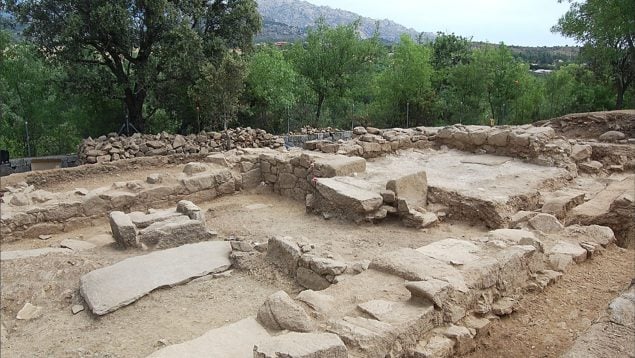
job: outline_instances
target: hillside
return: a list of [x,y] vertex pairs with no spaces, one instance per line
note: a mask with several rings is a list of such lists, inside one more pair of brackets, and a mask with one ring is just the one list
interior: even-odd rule
[[[363,17],[355,13],[323,6],[317,6],[301,0],[258,0],[258,6],[263,19],[263,28],[256,40],[261,42],[280,41],[292,41],[300,39],[306,36],[308,29],[312,27],[319,18],[323,18],[328,25],[333,26],[348,24],[360,19],[360,33],[363,38],[370,38],[374,33],[377,25],[379,25],[379,36],[384,42],[391,43],[398,42],[401,35],[405,33],[416,39],[420,34],[416,30],[405,27],[387,19],[379,20]],[[434,33],[424,33],[425,38],[430,39],[434,37]]]

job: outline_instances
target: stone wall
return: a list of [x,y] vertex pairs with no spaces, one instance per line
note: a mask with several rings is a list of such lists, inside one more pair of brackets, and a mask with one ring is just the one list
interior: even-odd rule
[[[197,135],[191,134],[186,136],[169,134],[165,132],[155,135],[137,133],[129,137],[123,136],[118,136],[114,133],[94,139],[90,138],[83,140],[78,149],[78,156],[81,163],[88,164],[114,161],[137,157],[182,154],[191,155],[198,154],[203,155],[223,151],[228,138],[224,133],[204,131]],[[244,128],[228,129],[230,141],[230,148],[278,148],[284,145],[284,139],[273,135],[259,129]]]
[[3,240],[10,236],[13,240],[22,237],[32,238],[40,235],[71,231],[77,228],[92,225],[92,220],[104,219],[107,213],[114,211],[130,212],[135,211],[146,211],[153,208],[164,207],[182,199],[206,201],[222,195],[234,193],[238,186],[232,172],[227,169],[200,163],[191,163],[186,165],[183,173],[175,178],[155,173],[148,177],[146,181],[138,180],[126,182],[117,182],[108,187],[102,187],[91,190],[79,188],[68,192],[54,193],[36,189],[26,183],[13,187],[9,187],[3,198],[5,202],[0,218],[1,233]]

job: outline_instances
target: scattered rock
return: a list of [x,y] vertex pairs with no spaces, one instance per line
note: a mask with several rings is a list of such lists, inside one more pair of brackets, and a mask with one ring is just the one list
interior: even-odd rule
[[152,184],[158,184],[162,182],[163,178],[163,177],[161,174],[155,173],[147,176],[146,181],[147,183]]
[[267,298],[258,311],[257,319],[268,328],[276,330],[288,330],[298,332],[310,332],[316,329],[315,324],[310,318],[301,306],[291,299],[285,291],[278,291]]
[[299,267],[296,272],[296,279],[297,283],[303,287],[317,291],[323,290],[329,287],[332,284],[327,279],[311,270],[303,267]]
[[579,168],[584,172],[589,173],[599,173],[603,167],[603,164],[597,161],[588,161],[590,162],[585,162],[578,164]]
[[582,247],[578,244],[568,242],[564,241],[558,241],[554,246],[549,249],[547,253],[550,255],[558,255],[558,254],[570,256],[576,263],[580,263],[586,260],[587,256],[587,251]]
[[517,302],[516,300],[510,297],[503,297],[497,301],[492,304],[492,313],[498,316],[510,315],[515,309]]
[[308,289],[303,291],[298,295],[296,299],[305,303],[310,307],[317,312],[321,314],[326,314],[333,306],[335,302],[335,298],[329,295],[328,295]]
[[206,172],[209,168],[206,164],[202,163],[193,162],[185,165],[183,171],[186,175],[191,176],[199,173]]
[[41,240],[48,240],[52,238],[52,235],[40,235],[37,237]]
[[82,305],[76,304],[78,305],[73,305],[71,308],[71,310],[73,314],[74,315],[85,310],[84,306]]
[[38,306],[32,305],[31,303],[27,302],[23,307],[17,314],[16,319],[21,320],[29,320],[36,319],[42,316],[43,312],[43,308]]
[[455,343],[452,339],[442,336],[435,335],[426,342],[420,342],[415,348],[413,352],[413,358],[448,358],[453,357],[454,353],[454,349]]
[[575,161],[577,162],[585,160],[591,157],[592,153],[592,147],[589,145],[583,145],[577,144],[572,146],[571,153],[571,158]]
[[137,236],[136,227],[132,222],[130,217],[124,213],[119,211],[114,211],[109,214],[110,224],[111,230],[116,241],[119,245],[125,248],[132,247],[139,247],[140,245]]

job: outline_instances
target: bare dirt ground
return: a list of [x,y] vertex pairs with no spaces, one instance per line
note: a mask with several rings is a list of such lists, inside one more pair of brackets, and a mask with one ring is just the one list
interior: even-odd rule
[[[302,289],[286,276],[264,263],[249,271],[234,270],[231,277],[198,279],[184,285],[156,291],[133,304],[101,317],[94,316],[86,310],[73,316],[70,306],[81,302],[78,286],[80,275],[144,252],[119,250],[113,244],[106,219],[91,226],[72,232],[55,235],[49,240],[24,240],[0,245],[2,251],[56,246],[64,238],[78,238],[98,245],[94,249],[66,255],[57,254],[0,263],[1,296],[0,319],[8,336],[0,342],[2,357],[144,357],[163,346],[192,339],[211,329],[256,314],[258,307],[273,292],[283,289],[292,296]],[[337,258],[348,262],[369,259],[384,252],[404,247],[417,248],[441,239],[479,237],[487,232],[486,227],[450,221],[430,229],[416,230],[405,228],[398,222],[385,221],[380,225],[358,224],[306,214],[303,203],[269,194],[241,193],[198,204],[206,211],[208,228],[218,231],[220,240],[235,235],[249,241],[264,242],[273,235],[300,237]],[[608,304],[635,276],[635,251],[612,247],[594,259],[572,267],[559,282],[542,292],[526,294],[521,301],[520,311],[492,326],[489,335],[478,340],[476,350],[466,357],[555,357],[566,351],[577,337],[605,310]],[[53,191],[63,191],[81,187],[89,189],[108,185],[116,181],[143,179],[150,173],[178,173],[183,165],[167,165],[163,167],[138,167],[127,171],[111,172],[65,181],[54,181],[37,187]],[[43,316],[33,321],[17,321],[16,315],[26,301],[44,308]]]
[[519,311],[501,320],[490,328],[488,335],[477,340],[477,348],[473,353],[463,356],[472,358],[509,357],[559,357],[571,347],[577,337],[587,330],[604,312],[610,302],[629,286],[631,280],[635,278],[635,251],[612,247],[604,252],[603,255],[574,266],[556,283],[541,292],[527,294],[521,299]]

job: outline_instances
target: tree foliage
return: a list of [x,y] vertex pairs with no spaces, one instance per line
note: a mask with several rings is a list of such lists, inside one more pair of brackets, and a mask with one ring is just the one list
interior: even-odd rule
[[596,69],[601,69],[604,65],[614,82],[616,93],[616,108],[621,109],[624,103],[624,95],[635,79],[635,0],[587,0],[583,2],[570,0],[571,8],[564,16],[559,19],[558,23],[552,30],[573,38],[584,45],[584,52],[595,64]]
[[97,0],[93,1],[73,0],[9,0],[10,8],[19,15],[22,21],[29,24],[26,33],[48,56],[61,61],[68,67],[82,66],[98,68],[99,82],[88,82],[85,77],[79,78],[77,82],[94,85],[92,89],[123,101],[130,119],[140,130],[144,130],[145,122],[159,107],[145,108],[146,101],[153,97],[160,98],[170,92],[168,86],[160,86],[165,83],[192,83],[197,76],[198,71],[208,66],[207,61],[220,61],[229,49],[240,48],[244,51],[251,49],[253,36],[260,28],[261,22],[254,0],[175,1],[165,0]]

